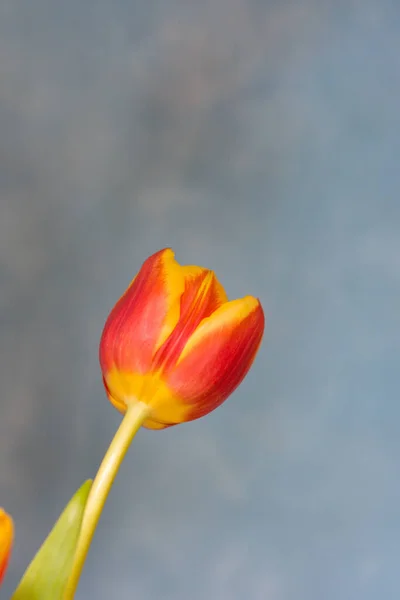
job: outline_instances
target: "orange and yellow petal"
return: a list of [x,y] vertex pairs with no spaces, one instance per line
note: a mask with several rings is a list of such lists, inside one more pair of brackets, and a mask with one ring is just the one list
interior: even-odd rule
[[159,346],[171,332],[179,318],[179,300],[184,291],[184,278],[174,258],[174,253],[169,249],[164,249],[150,256],[143,264],[139,272],[111,312],[105,324],[100,344],[100,360],[102,372],[106,372],[115,366],[119,369],[144,373],[150,369],[153,356]]
[[250,296],[223,304],[209,317],[204,319],[186,344],[176,365],[165,375],[166,381],[174,396],[181,399],[188,409],[185,420],[192,420],[203,416],[217,407],[235,390],[250,369],[262,339],[265,325],[264,313],[259,300]]
[[153,363],[153,369],[167,369],[176,363],[188,340],[202,321],[218,309],[222,304],[227,302],[227,297],[224,289],[217,279],[213,271],[197,267],[183,267],[185,282],[185,288],[180,300],[180,315],[178,321],[168,337],[156,353]]
[[11,552],[13,542],[14,532],[14,528],[12,518],[0,507],[0,585],[4,577],[8,564]]

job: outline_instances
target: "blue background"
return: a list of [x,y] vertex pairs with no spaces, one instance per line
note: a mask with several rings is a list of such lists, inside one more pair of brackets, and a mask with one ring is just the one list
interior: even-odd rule
[[140,431],[108,501],[76,598],[184,600],[347,600],[398,599],[400,594],[400,445],[399,441],[400,275],[400,4],[386,0],[205,0],[114,0],[6,0],[0,4],[0,502],[16,519],[16,542],[2,597],[9,597],[24,569],[74,490],[94,472],[121,418],[104,395],[97,359],[99,337],[108,312],[149,253],[172,245],[179,261],[213,267],[232,298],[252,293],[261,297],[267,317],[266,338],[249,377],[225,405],[206,418],[162,432]]

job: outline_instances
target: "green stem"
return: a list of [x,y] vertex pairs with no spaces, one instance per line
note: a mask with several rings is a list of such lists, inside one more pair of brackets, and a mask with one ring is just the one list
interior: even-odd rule
[[81,527],[75,553],[74,560],[69,579],[64,592],[64,600],[73,600],[88,551],[108,495],[120,466],[126,454],[132,440],[150,412],[149,406],[141,402],[136,402],[129,406],[119,427],[103,459],[92,485],[85,508]]

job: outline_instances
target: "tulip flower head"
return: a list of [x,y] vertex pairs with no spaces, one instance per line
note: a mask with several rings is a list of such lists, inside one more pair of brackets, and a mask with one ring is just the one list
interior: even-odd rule
[[13,522],[10,516],[0,507],[0,585],[4,577],[8,564],[11,552],[13,540],[14,532]]
[[261,342],[264,330],[264,313],[259,300],[251,296],[229,301],[224,289],[212,271],[198,266],[182,266],[178,264],[171,249],[164,249],[149,257],[109,315],[104,328],[100,344],[100,363],[107,394],[112,404],[123,413],[130,404],[140,401],[148,405],[151,411],[143,426],[152,429],[162,429],[183,422],[200,418],[216,408],[235,390],[250,369]]

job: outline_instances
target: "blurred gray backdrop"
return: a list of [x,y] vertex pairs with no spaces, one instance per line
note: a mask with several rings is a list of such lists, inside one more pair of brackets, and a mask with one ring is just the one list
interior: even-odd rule
[[162,432],[140,431],[121,471],[94,540],[77,598],[157,600],[398,600],[400,593],[400,444],[399,440],[400,276],[400,4],[394,0],[69,0],[4,0],[0,2],[0,504],[13,514],[17,527],[14,553],[1,597],[8,598],[32,556],[75,489],[94,472],[121,418],[103,394],[97,356],[99,337],[108,312],[149,253],[172,245],[179,261],[214,268],[231,296],[260,295],[268,318],[265,342],[247,380],[225,405],[207,418]]

